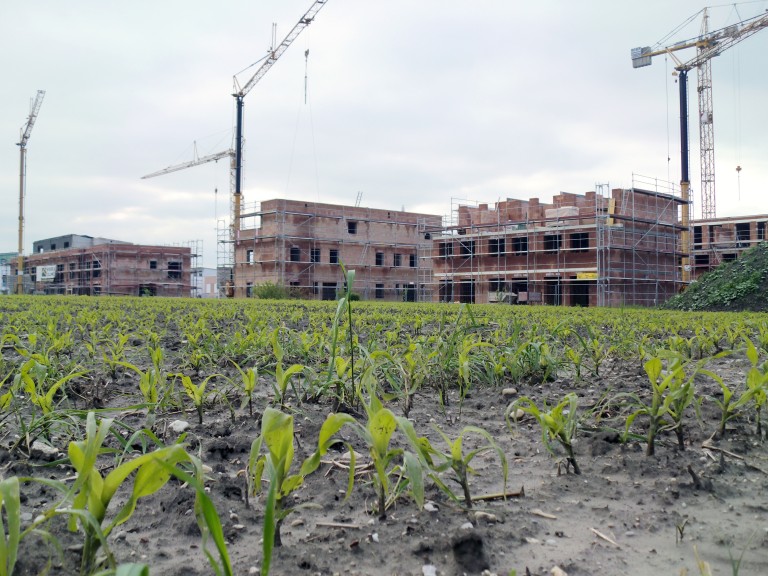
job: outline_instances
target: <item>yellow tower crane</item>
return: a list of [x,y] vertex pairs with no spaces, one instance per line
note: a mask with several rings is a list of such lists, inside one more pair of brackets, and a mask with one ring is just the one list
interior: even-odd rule
[[19,209],[18,246],[16,293],[23,294],[23,280],[24,268],[23,247],[24,225],[24,201],[26,193],[26,149],[31,133],[33,127],[39,112],[45,93],[43,90],[38,90],[25,126],[22,129],[21,139],[17,144],[20,148],[20,176]]

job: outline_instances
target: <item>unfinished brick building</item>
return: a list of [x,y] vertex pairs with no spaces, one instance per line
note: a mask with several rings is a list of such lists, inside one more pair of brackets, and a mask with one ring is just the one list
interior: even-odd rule
[[680,265],[687,252],[681,248],[682,228],[679,215],[683,201],[675,194],[637,188],[608,190],[608,186],[598,186],[596,191],[582,195],[563,193],[556,195],[550,205],[535,198],[527,200],[508,199],[495,205],[457,206],[453,224],[435,237],[432,255],[436,299],[440,301],[489,302],[587,306],[654,305],[668,299],[684,287]]
[[[138,245],[109,239],[78,235],[68,235],[34,242],[33,247],[34,253],[24,258],[24,292],[42,294],[165,296],[189,297],[192,293],[191,274],[192,251],[190,247]],[[12,276],[15,277],[16,262],[14,260]]]
[[767,240],[768,215],[757,215],[703,220],[695,221],[693,228],[693,235],[692,266],[694,279],[713,269],[723,262],[734,260],[749,248]]
[[433,299],[428,292],[431,285],[430,230],[438,230],[442,227],[441,216],[399,211],[279,199],[273,199],[244,210],[234,252],[235,260],[233,273],[235,297],[251,296],[254,286],[269,283],[289,287],[306,297],[326,300],[335,299],[344,282],[340,264],[356,271],[354,291],[364,299],[419,301]]

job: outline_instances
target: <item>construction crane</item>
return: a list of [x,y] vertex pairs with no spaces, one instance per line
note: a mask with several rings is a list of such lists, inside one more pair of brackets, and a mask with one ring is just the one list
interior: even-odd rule
[[[233,148],[204,156],[198,156],[196,142],[193,149],[193,160],[174,165],[165,168],[141,177],[143,179],[147,179],[175,172],[211,162],[216,162],[221,159],[229,157],[230,161],[230,202],[234,195],[235,169],[235,154]],[[219,262],[217,257],[217,280],[220,288],[232,280],[232,271],[231,267],[232,255],[234,244],[230,241],[225,241],[218,244],[217,254],[223,253],[223,258],[224,262]],[[230,223],[230,240],[233,232],[232,223]]]
[[26,191],[26,148],[46,91],[38,90],[25,126],[22,129],[20,141],[16,144],[20,147],[20,176],[19,209],[18,244],[17,275],[16,294],[23,294],[23,277],[24,269],[23,246],[24,224],[24,202]]
[[234,91],[233,96],[236,100],[235,170],[235,189],[232,199],[232,241],[236,242],[239,232],[242,201],[242,167],[243,141],[243,115],[244,99],[247,94],[263,77],[307,26],[312,23],[320,9],[326,4],[328,0],[315,0],[307,11],[299,20],[277,47],[272,47],[261,65],[245,84],[240,86],[236,75],[233,79]]
[[[768,26],[768,12],[714,31],[709,31],[709,17],[706,7],[688,20],[689,22],[699,14],[703,14],[700,35],[696,38],[680,42],[664,47],[655,46],[631,49],[633,67],[638,68],[650,65],[654,55],[669,55],[679,75],[681,149],[681,188],[687,199],[690,183],[688,171],[689,155],[687,80],[688,71],[696,67],[698,75],[698,96],[700,127],[701,189],[702,219],[716,218],[713,112],[712,93],[711,60],[728,49]],[[696,48],[696,55],[688,60],[683,60],[677,56],[677,52],[692,48]]]
[[193,160],[165,168],[141,177],[142,179],[146,179],[155,177],[182,170],[210,162],[215,162],[226,157],[234,157],[234,151],[231,149],[208,155],[202,157],[198,157],[196,149],[193,155]]
[[223,250],[225,262],[217,262],[218,269],[230,268],[229,282],[233,280],[232,275],[234,260],[234,246],[239,237],[242,196],[243,111],[244,97],[268,71],[298,36],[314,19],[327,0],[315,0],[309,9],[277,47],[272,47],[258,69],[241,88],[235,75],[234,79],[235,91],[233,95],[236,99],[236,135],[234,148],[198,158],[196,148],[193,160],[179,164],[145,175],[142,180],[174,172],[209,162],[216,161],[228,156],[230,157],[230,216],[228,249]]

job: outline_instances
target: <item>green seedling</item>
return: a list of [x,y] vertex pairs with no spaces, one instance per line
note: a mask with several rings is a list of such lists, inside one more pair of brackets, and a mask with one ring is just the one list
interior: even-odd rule
[[284,408],[288,385],[291,384],[296,398],[299,399],[299,394],[293,386],[291,382],[293,376],[300,373],[304,370],[304,366],[299,364],[294,364],[286,369],[283,366],[284,351],[279,339],[279,329],[275,329],[272,334],[271,339],[274,354],[276,358],[276,364],[274,373],[276,382],[274,386],[275,395],[279,402],[280,408]]
[[181,380],[184,390],[187,395],[193,402],[198,415],[198,421],[201,426],[203,423],[203,406],[208,394],[206,392],[206,388],[209,381],[220,374],[212,374],[205,378],[200,384],[196,385],[193,383],[190,377],[183,374],[178,374]]
[[[481,428],[473,426],[466,426],[459,433],[455,440],[451,440],[445,433],[436,426],[432,426],[448,447],[448,452],[441,452],[433,447],[425,437],[416,438],[412,425],[409,421],[400,419],[399,423],[412,445],[423,458],[429,470],[429,475],[440,489],[453,500],[457,502],[461,500],[438,475],[450,469],[456,475],[455,479],[462,489],[464,503],[467,508],[472,508],[472,499],[469,487],[469,474],[476,474],[469,464],[475,457],[489,451],[494,451],[498,457],[501,464],[504,487],[502,493],[505,494],[508,475],[508,464],[504,453],[488,432]],[[487,443],[464,454],[464,439],[473,434],[481,436]]]
[[347,270],[344,265],[340,264],[345,281],[345,289],[344,294],[338,301],[331,329],[331,343],[327,374],[327,380],[329,384],[334,380],[333,375],[339,348],[338,341],[342,320],[347,316],[350,356],[351,387],[344,386],[344,382],[340,380],[335,380],[336,388],[336,401],[339,406],[350,405],[356,400],[354,392],[354,338],[352,322],[352,290],[355,278],[355,270]]
[[20,494],[18,477],[10,477],[0,481],[0,576],[12,576],[18,556],[18,549],[21,538],[20,523]]
[[33,405],[37,406],[41,411],[43,415],[47,415],[53,412],[55,407],[54,402],[54,398],[66,382],[75,378],[85,375],[86,372],[78,372],[72,373],[58,380],[47,388],[47,377],[48,373],[47,369],[44,365],[40,364],[34,359],[30,359],[24,363],[18,375],[19,381]]
[[249,416],[253,416],[253,401],[252,396],[257,382],[258,374],[258,368],[255,367],[251,368],[242,369],[236,362],[232,361],[233,364],[239,372],[241,378],[240,385],[243,391],[243,400],[241,405],[241,409],[243,409],[247,403],[249,410]]
[[159,395],[158,389],[161,381],[164,381],[164,377],[162,377],[154,366],[144,371],[137,366],[128,362],[117,361],[113,363],[119,365],[134,371],[139,377],[139,389],[143,399],[144,403],[147,407],[147,420],[146,424],[149,429],[154,425],[155,419],[155,411],[158,403]]
[[[69,527],[72,531],[76,530],[78,522],[85,535],[81,569],[83,574],[90,574],[96,566],[96,555],[103,539],[107,537],[114,528],[128,520],[132,515],[139,499],[155,493],[166,484],[171,475],[166,466],[174,467],[185,461],[196,466],[198,476],[202,475],[201,468],[180,445],[168,446],[123,463],[116,467],[103,478],[96,464],[98,456],[103,450],[103,444],[113,420],[105,417],[97,424],[94,412],[88,412],[86,419],[86,435],[83,441],[70,442],[68,452],[70,460],[78,475],[70,494],[74,495],[69,509],[58,510],[64,513],[71,513]],[[107,511],[116,491],[136,472],[127,500],[110,522],[106,520]],[[89,514],[94,521],[90,523],[84,519],[83,513]]]
[[578,426],[578,418],[577,413],[578,399],[575,394],[569,393],[555,406],[549,408],[545,402],[540,409],[529,397],[522,397],[515,401],[507,408],[505,416],[508,427],[519,409],[535,418],[542,430],[542,440],[547,449],[553,454],[552,441],[559,443],[566,453],[567,464],[573,467],[574,474],[580,475],[581,471],[576,459],[573,448],[572,441],[576,434]]
[[[761,414],[762,409],[768,399],[768,361],[760,365],[759,358],[759,351],[749,338],[745,338],[746,346],[746,353],[752,367],[747,374],[746,381],[747,392],[751,393],[751,397],[755,407],[756,423],[756,431],[758,438],[762,440],[763,435],[762,431]],[[0,401],[0,407],[3,405]]]
[[743,391],[740,395],[736,396],[736,390],[731,389],[719,376],[713,373],[707,373],[717,382],[721,389],[722,393],[722,400],[716,398],[712,398],[716,405],[720,408],[721,416],[718,430],[718,434],[721,438],[725,437],[727,429],[727,423],[741,414],[742,409],[753,401],[753,397],[758,388],[749,388],[750,374],[752,374],[753,384],[756,381],[754,372],[750,371],[747,376],[747,389]]
[[[269,481],[269,487],[266,497],[264,518],[262,574],[269,574],[273,547],[282,545],[280,529],[283,521],[296,507],[286,507],[287,497],[302,485],[306,475],[315,470],[319,464],[319,456],[315,466],[312,461],[303,465],[299,473],[290,474],[294,456],[294,421],[292,416],[268,407],[263,414],[260,434],[252,444],[249,461],[248,492],[252,495],[260,493],[262,480],[265,473]],[[266,455],[261,453],[263,447],[266,447]]]
[[669,393],[670,386],[679,381],[679,374],[682,370],[682,366],[678,365],[667,374],[663,374],[663,364],[661,358],[655,357],[645,362],[644,369],[648,377],[652,392],[651,401],[648,405],[637,394],[627,394],[638,408],[628,416],[626,422],[625,435],[629,433],[630,426],[638,416],[645,416],[649,419],[646,440],[646,456],[652,456],[655,452],[655,442],[658,434],[664,427],[670,427],[668,417],[670,413],[670,408],[673,398]]
[[[387,508],[405,488],[409,487],[412,494],[420,508],[423,504],[423,471],[416,461],[409,457],[403,466],[394,465],[396,461],[406,453],[400,448],[392,448],[390,444],[394,432],[398,426],[398,420],[390,410],[384,407],[375,394],[371,394],[369,402],[365,406],[368,421],[363,425],[355,421],[349,423],[366,445],[374,466],[374,486],[377,498],[376,510],[380,519],[385,519]],[[394,474],[399,474],[397,483],[390,483],[390,477]],[[407,484],[401,484],[404,473]]]

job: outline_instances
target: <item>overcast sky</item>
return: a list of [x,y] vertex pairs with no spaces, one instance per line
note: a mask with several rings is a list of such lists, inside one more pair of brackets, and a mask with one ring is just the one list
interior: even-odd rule
[[[313,22],[245,99],[244,197],[247,204],[277,197],[352,204],[361,191],[363,206],[449,215],[459,200],[489,202],[510,198],[549,200],[560,191],[584,193],[599,183],[630,187],[634,174],[677,183],[680,177],[677,87],[670,62],[658,56],[649,68],[632,69],[630,48],[654,44],[706,5],[693,0],[462,0],[329,0]],[[33,240],[73,233],[160,245],[202,239],[206,266],[216,265],[216,219],[229,212],[229,167],[226,160],[143,181],[140,176],[193,158],[193,141],[200,156],[228,149],[232,145],[234,119],[233,76],[263,57],[271,44],[273,21],[280,41],[312,4],[311,0],[136,0],[124,2],[100,0],[3,2],[0,14],[0,252],[17,249],[19,174],[19,137],[37,89],[47,92],[29,142],[24,253],[29,253]],[[768,213],[768,65],[768,30],[763,30],[713,60],[717,216]],[[768,1],[713,7],[709,28],[719,28],[766,11]],[[700,214],[696,77],[691,73],[691,175],[696,214]],[[697,18],[666,44],[697,35],[701,19]],[[258,69],[256,65],[238,76],[243,84]]]

